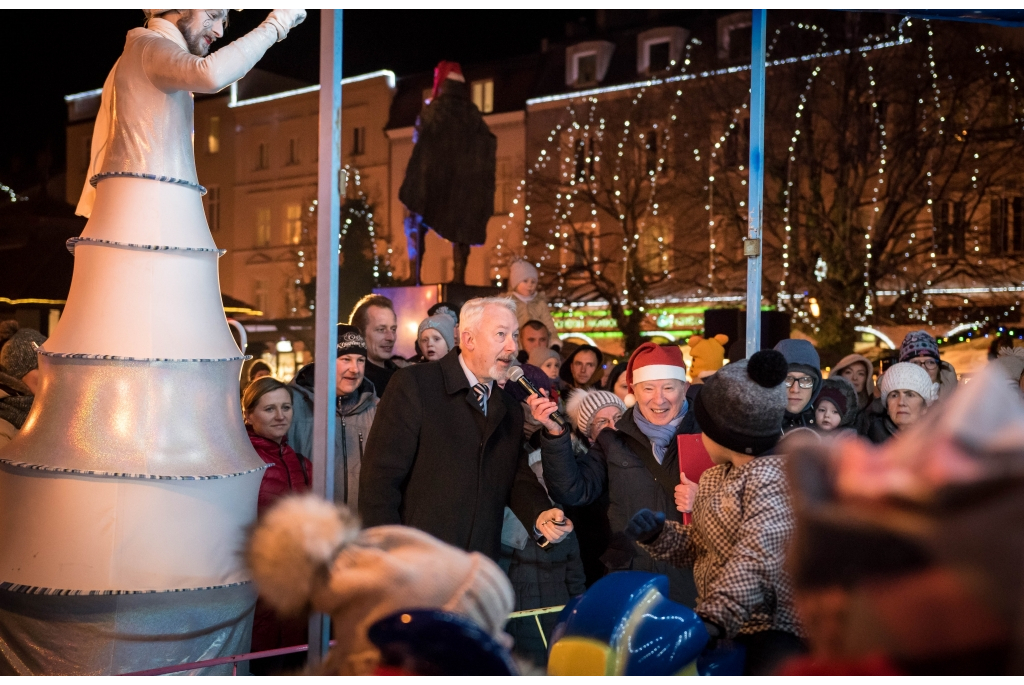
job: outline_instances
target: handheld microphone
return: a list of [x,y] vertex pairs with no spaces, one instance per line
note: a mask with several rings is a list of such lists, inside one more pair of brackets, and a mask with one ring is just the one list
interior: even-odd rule
[[[516,366],[512,368],[508,375],[508,380],[518,383],[519,385],[531,395],[542,395],[539,391],[525,375],[521,367]],[[566,420],[557,410],[548,417],[560,427],[564,429],[569,426]]]

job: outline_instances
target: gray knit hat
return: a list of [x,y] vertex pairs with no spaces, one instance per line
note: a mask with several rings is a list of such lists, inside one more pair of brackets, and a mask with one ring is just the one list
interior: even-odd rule
[[705,380],[703,388],[695,399],[695,415],[703,433],[720,445],[741,454],[758,456],[773,448],[782,435],[781,426],[787,403],[786,389],[783,384],[788,372],[788,365],[784,356],[775,350],[765,350],[753,354],[750,359],[730,363]]
[[454,334],[454,323],[449,315],[438,312],[422,321],[418,328],[417,339],[422,334],[424,330],[431,329],[436,330],[444,339],[447,344],[449,351],[455,347]]
[[579,432],[589,437],[590,425],[594,415],[603,408],[610,406],[618,407],[624,414],[626,407],[621,399],[613,393],[603,390],[595,389],[589,390],[577,389],[570,394],[566,404],[566,413]]
[[19,330],[5,343],[0,351],[0,366],[4,367],[9,374],[20,380],[27,374],[38,366],[36,346],[42,345],[48,339],[38,331],[33,329],[24,328]]

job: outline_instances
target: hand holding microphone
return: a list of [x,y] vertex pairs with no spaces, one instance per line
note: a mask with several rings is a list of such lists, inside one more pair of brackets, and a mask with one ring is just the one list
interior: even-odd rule
[[536,388],[525,376],[521,367],[513,367],[508,376],[509,380],[517,383],[531,395],[526,400],[534,419],[541,424],[552,434],[560,435],[568,426],[566,419],[557,411],[557,404]]

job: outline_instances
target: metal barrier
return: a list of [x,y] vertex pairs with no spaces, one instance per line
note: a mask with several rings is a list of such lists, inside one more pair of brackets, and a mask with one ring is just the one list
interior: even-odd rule
[[[121,674],[125,676],[156,676],[218,666],[232,663],[232,676],[237,675],[238,663],[278,656],[309,651],[309,644],[294,646],[198,661]],[[548,646],[547,638],[540,622],[539,616],[561,611],[565,606],[559,606],[514,612],[509,615],[509,620],[528,618],[534,618],[544,646]],[[331,640],[330,645],[334,647],[335,641]]]

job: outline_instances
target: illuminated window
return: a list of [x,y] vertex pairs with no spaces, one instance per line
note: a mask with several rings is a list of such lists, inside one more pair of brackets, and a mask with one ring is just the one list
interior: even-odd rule
[[472,99],[478,110],[484,113],[489,113],[493,112],[493,94],[494,86],[493,79],[474,81],[472,84]]
[[258,279],[254,281],[254,305],[258,311],[267,312],[267,290],[265,281]]
[[272,228],[271,223],[271,209],[262,207],[256,209],[256,247],[266,247],[270,245]]
[[300,204],[290,204],[285,207],[286,213],[286,234],[288,243],[293,244],[300,244],[302,236],[302,223],[301,219],[302,213],[302,208]]
[[365,154],[366,140],[366,132],[365,127],[355,127],[353,130],[353,136],[352,155],[360,155]]
[[211,116],[209,120],[207,142],[207,150],[209,154],[215,154],[219,153],[220,147],[220,127],[221,121],[219,116]]
[[220,227],[220,187],[215,185],[211,185],[207,187],[207,193],[204,197],[205,212],[209,228],[212,232],[217,232]]
[[269,144],[261,142],[258,146],[257,151],[256,170],[265,170],[270,168],[270,161]]

